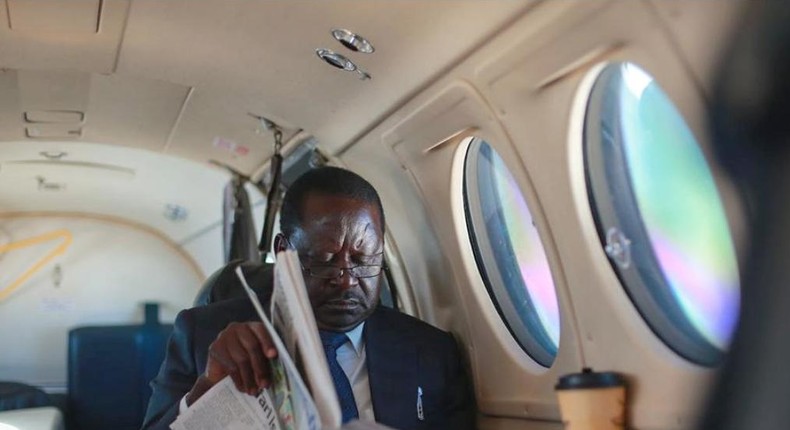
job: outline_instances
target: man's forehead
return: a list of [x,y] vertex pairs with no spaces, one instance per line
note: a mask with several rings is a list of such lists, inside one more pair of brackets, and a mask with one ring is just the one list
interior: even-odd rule
[[371,223],[367,223],[364,228],[350,229],[340,227],[334,228],[331,224],[327,224],[325,229],[314,229],[310,231],[304,231],[299,242],[302,250],[307,255],[312,257],[325,255],[331,255],[339,252],[346,247],[351,252],[356,254],[371,255],[376,254],[382,251],[383,239],[376,231],[376,227]]
[[333,225],[337,225],[346,222],[374,222],[378,223],[380,216],[378,207],[370,202],[345,196],[341,196],[318,194],[308,194],[303,203],[301,213],[301,226],[308,229],[310,226]]
[[314,219],[312,222],[308,221],[304,222],[302,228],[302,234],[309,240],[315,244],[338,245],[349,240],[363,244],[363,242],[368,242],[377,243],[380,236],[380,232],[377,225],[374,221],[374,216],[370,215],[365,216],[352,214],[348,217],[339,216],[337,217],[323,217]]

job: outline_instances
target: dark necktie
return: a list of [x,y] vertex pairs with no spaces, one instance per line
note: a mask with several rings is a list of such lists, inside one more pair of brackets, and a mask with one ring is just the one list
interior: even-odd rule
[[330,332],[326,331],[319,331],[330,371],[340,403],[343,423],[359,417],[359,416],[352,389],[348,378],[337,360],[337,349],[345,343],[349,341],[348,337],[343,333]]

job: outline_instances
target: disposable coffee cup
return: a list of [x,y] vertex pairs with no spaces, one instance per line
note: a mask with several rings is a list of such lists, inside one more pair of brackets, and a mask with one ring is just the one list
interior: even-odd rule
[[613,372],[594,372],[586,367],[582,372],[566,375],[560,378],[555,388],[558,396],[562,418],[566,430],[618,430],[625,429],[626,384],[622,376]]

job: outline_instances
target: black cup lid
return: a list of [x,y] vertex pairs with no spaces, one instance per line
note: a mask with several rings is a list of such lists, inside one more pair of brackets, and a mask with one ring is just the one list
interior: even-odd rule
[[555,387],[556,390],[582,389],[595,388],[603,388],[625,386],[625,380],[620,374],[613,372],[594,372],[591,368],[586,368],[580,373],[569,374],[561,377]]

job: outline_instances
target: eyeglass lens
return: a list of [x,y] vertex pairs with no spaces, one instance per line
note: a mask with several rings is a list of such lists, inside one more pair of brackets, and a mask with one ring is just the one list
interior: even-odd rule
[[319,266],[309,267],[308,271],[311,276],[328,279],[334,279],[340,277],[346,270],[352,277],[361,278],[377,276],[381,270],[381,266],[365,265],[367,266],[357,266],[349,268],[339,268],[331,266]]

